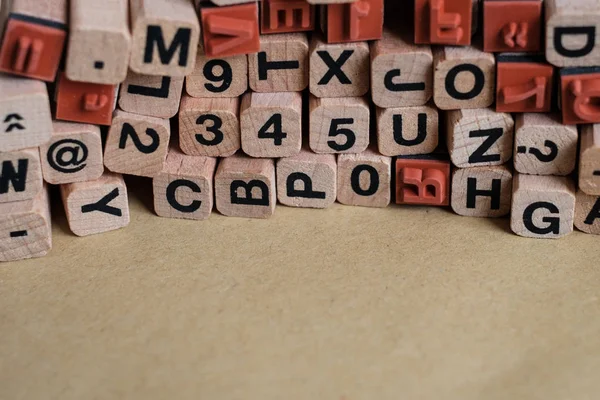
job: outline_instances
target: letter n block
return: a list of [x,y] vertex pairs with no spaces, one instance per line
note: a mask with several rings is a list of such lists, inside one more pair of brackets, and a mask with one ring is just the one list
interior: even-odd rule
[[128,225],[130,221],[127,191],[122,175],[106,172],[99,178],[92,181],[80,182],[61,185],[61,194],[70,230],[77,236],[87,236],[119,229]]
[[0,152],[0,203],[20,201],[34,198],[42,188],[43,184],[39,151],[36,147],[9,152]]
[[516,174],[513,181],[513,190],[511,216],[511,228],[514,233],[520,236],[535,238],[560,238],[572,232],[573,228],[575,208],[575,185],[568,177],[539,176]]
[[324,6],[324,10],[321,16],[323,20],[327,43],[357,42],[358,41],[377,40],[381,38],[383,26],[384,0],[357,0],[343,4],[331,4]]
[[117,110],[107,137],[104,154],[104,162],[106,167],[113,172],[148,177],[153,177],[162,171],[164,162],[168,151],[170,136],[170,120],[138,115]]
[[280,203],[292,207],[315,208],[327,208],[336,201],[337,175],[336,157],[332,154],[316,154],[306,149],[302,149],[298,155],[278,160],[276,168],[277,176],[277,196]]
[[451,204],[453,211],[459,215],[474,217],[501,217],[509,214],[511,208],[512,186],[513,177],[512,173],[508,167],[503,166],[476,167],[460,169],[456,169],[453,174],[452,181],[452,187]]
[[205,220],[210,216],[213,206],[213,180],[217,162],[216,158],[186,155],[176,148],[170,148],[163,170],[153,180],[154,206],[157,215],[169,218],[177,218],[199,220]]
[[539,52],[542,48],[542,0],[483,0],[484,32],[484,51],[489,52]]
[[233,156],[225,158],[220,162],[215,175],[215,189],[216,207],[219,212],[226,216],[253,218],[267,218],[274,214],[276,203],[276,189],[275,166],[273,159],[262,159],[251,158],[239,153]]
[[516,55],[512,54],[501,54],[497,58],[496,112],[549,112],[552,107],[554,80],[554,68],[541,57]]
[[392,178],[396,186],[394,191],[396,204],[420,205],[435,206],[448,206],[450,203],[450,161],[436,155],[430,156],[404,156],[395,158],[395,176]]
[[56,86],[56,119],[68,121],[86,123],[98,125],[110,125],[112,120],[112,114],[115,108],[117,86],[111,85],[97,84],[71,81],[67,79],[64,73],[60,73]]
[[580,190],[578,190],[576,194],[576,198],[575,219],[574,223],[575,227],[581,231],[589,234],[600,235],[600,197],[587,194]]
[[261,34],[285,33],[307,31],[313,31],[315,22],[315,8],[304,0],[264,0],[260,2],[260,14]]
[[473,14],[472,7],[472,0],[415,0],[415,43],[423,44],[470,45],[471,41],[471,35]]
[[600,195],[600,124],[586,125],[582,127],[580,144],[579,161],[579,169],[578,173],[579,179],[579,189],[585,193],[591,195]]
[[338,174],[337,201],[345,205],[372,207],[386,207],[390,204],[391,198],[391,158],[380,155],[372,149],[367,149],[366,151],[356,154],[343,154],[338,156]]
[[564,124],[587,124],[600,122],[600,67],[593,67],[577,68],[564,68],[560,70],[561,92],[561,107]]
[[220,7],[203,6],[200,10],[200,16],[201,20],[205,54],[210,57],[221,57],[252,53],[258,52],[260,48],[258,18],[258,6],[256,2],[251,3]]

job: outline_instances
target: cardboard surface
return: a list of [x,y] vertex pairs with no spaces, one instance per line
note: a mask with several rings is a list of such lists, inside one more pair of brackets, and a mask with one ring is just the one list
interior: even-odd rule
[[494,220],[460,217],[445,209],[401,207],[374,209],[336,205],[329,210],[305,210],[279,206],[270,220],[227,218],[216,214],[206,221],[169,220],[153,216],[150,180],[138,179],[131,193],[131,224],[127,229],[79,239],[68,233],[63,213],[55,209],[54,248],[47,258],[0,265],[0,399],[62,399],[179,399],[342,400],[401,399],[489,400],[502,399],[595,399],[600,388],[600,299],[600,237],[577,232],[559,241],[524,239],[509,233],[509,219]]

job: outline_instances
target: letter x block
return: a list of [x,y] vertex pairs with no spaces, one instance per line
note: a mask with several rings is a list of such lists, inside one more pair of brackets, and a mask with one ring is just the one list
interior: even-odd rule
[[576,194],[576,204],[574,225],[581,231],[589,234],[600,235],[600,197],[589,195],[580,190],[578,190]]
[[395,200],[396,204],[439,206],[448,206],[450,203],[450,176],[451,170],[450,161],[437,156],[404,156],[396,158],[395,163],[395,176],[393,180],[395,184]]
[[470,45],[471,41],[472,20],[473,16],[472,6],[472,0],[415,0],[415,43],[424,44]]
[[314,29],[315,17],[315,8],[304,0],[263,0],[260,4],[261,7],[260,12],[261,34],[283,33],[307,31],[311,31]]
[[542,0],[483,0],[484,28],[484,51],[489,52],[539,52],[542,48]]
[[233,156],[225,158],[219,164],[215,177],[215,189],[216,207],[219,212],[226,216],[253,218],[267,218],[274,214],[276,203],[276,189],[275,166],[273,159],[263,159],[251,158],[239,153]]
[[82,82],[76,82],[68,79],[62,72],[57,80],[56,89],[56,119],[68,121],[86,123],[98,125],[110,125],[111,123],[113,110],[115,109],[117,86]]
[[127,191],[122,175],[106,172],[97,180],[61,185],[61,194],[69,226],[72,232],[78,236],[84,236],[106,232],[127,226],[130,221]]
[[593,67],[577,68],[564,68],[560,70],[561,84],[561,107],[564,124],[587,124],[600,122],[600,67]]
[[325,28],[326,39],[328,43],[354,42],[358,41],[377,40],[381,38],[383,26],[384,0],[357,0],[343,4],[330,4],[325,6],[321,16]]

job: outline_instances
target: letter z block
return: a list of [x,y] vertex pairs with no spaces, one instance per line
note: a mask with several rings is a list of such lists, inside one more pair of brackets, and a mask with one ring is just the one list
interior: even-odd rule
[[261,34],[286,33],[308,31],[313,31],[315,22],[315,8],[304,0],[263,0],[260,4],[260,12]]
[[467,45],[471,45],[471,36],[473,13],[473,9],[472,0],[415,0],[415,43],[422,44]]
[[357,0],[343,4],[330,4],[324,7],[324,11],[321,17],[323,20],[325,28],[326,40],[329,43],[337,43],[376,40],[381,39],[383,27],[384,0]]
[[542,0],[483,0],[484,51],[489,52],[539,52],[542,48]]
[[404,156],[395,158],[395,175],[393,178],[395,185],[395,204],[438,206],[448,206],[450,203],[450,176],[451,170],[450,161],[436,156]]
[[563,119],[563,123],[568,125],[579,124],[587,124],[600,122],[600,67],[587,67],[583,68],[564,68],[560,70],[561,88],[561,107]]
[[70,81],[62,72],[57,80],[56,91],[56,119],[68,121],[86,123],[98,125],[110,125],[112,120],[112,114],[115,107],[117,86]]

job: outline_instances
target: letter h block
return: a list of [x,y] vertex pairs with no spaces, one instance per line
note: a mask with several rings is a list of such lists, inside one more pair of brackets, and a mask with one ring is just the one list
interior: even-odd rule
[[600,67],[584,67],[580,68],[574,67],[572,68],[564,68],[560,70],[561,99],[562,119],[564,124],[587,124],[600,122]]
[[56,119],[68,121],[86,123],[98,125],[110,125],[112,120],[112,115],[115,105],[117,87],[113,85],[98,84],[82,82],[77,82],[67,79],[64,73],[60,73],[56,86]]
[[415,43],[422,44],[467,45],[471,45],[471,34],[473,13],[472,12],[472,0],[415,0]]
[[404,156],[395,158],[395,175],[393,178],[395,185],[395,204],[438,206],[448,206],[450,203],[450,176],[451,170],[450,161],[436,156]]
[[484,51],[489,52],[539,52],[542,48],[542,0],[483,0],[484,12]]
[[352,2],[341,4],[329,4],[324,6],[321,18],[324,20],[326,40],[329,43],[337,43],[376,40],[381,39],[383,28],[384,0],[357,0]]
[[305,31],[313,31],[315,22],[315,8],[304,0],[262,0],[260,4],[260,12],[261,34],[284,33],[298,32]]

